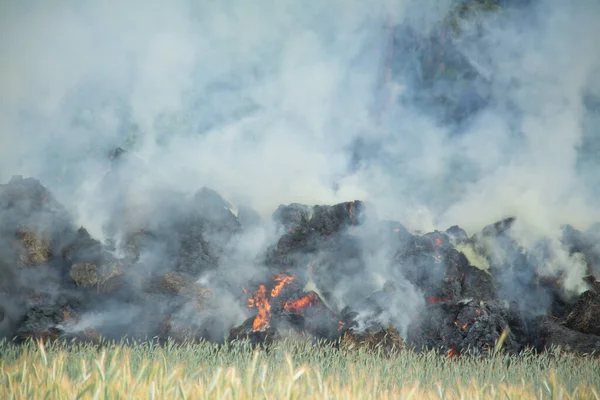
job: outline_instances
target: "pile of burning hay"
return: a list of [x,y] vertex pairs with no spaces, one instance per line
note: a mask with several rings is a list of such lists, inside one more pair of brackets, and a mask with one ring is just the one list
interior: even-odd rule
[[[0,335],[20,341],[30,338],[97,341],[101,337],[118,339],[123,337],[215,341],[248,340],[258,345],[284,338],[324,340],[350,351],[361,348],[391,354],[405,348],[441,350],[450,356],[469,353],[484,354],[500,350],[514,353],[530,347],[541,351],[553,344],[578,353],[600,352],[600,283],[595,278],[600,271],[600,235],[565,227],[562,247],[588,264],[587,290],[580,294],[567,293],[560,281],[563,277],[542,275],[536,259],[512,239],[510,232],[515,221],[512,217],[489,226],[471,237],[458,227],[424,234],[409,233],[401,224],[369,217],[367,207],[359,201],[328,206],[282,205],[273,214],[273,223],[280,229],[276,241],[260,255],[261,273],[246,280],[242,267],[231,269],[239,260],[231,255],[243,235],[256,227],[256,217],[250,225],[217,193],[204,187],[192,197],[175,194],[163,196],[156,206],[163,210],[142,226],[124,227],[114,241],[101,242],[91,236],[86,229],[75,227],[71,216],[37,180],[17,177],[0,187]],[[386,258],[387,282],[379,288],[371,286],[372,263],[366,255],[376,253]],[[499,258],[493,249],[501,249],[504,257]]]

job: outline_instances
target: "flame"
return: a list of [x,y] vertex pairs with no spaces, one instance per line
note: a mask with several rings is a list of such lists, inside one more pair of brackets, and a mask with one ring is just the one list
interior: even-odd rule
[[436,238],[435,241],[436,246],[441,246],[442,242],[440,238]]
[[339,327],[338,326],[338,331],[341,331],[343,328],[345,324],[343,321],[339,321],[338,323]]
[[278,297],[284,287],[296,279],[296,278],[297,277],[293,276],[281,275],[283,276],[278,276],[273,279],[277,282],[276,284],[271,291],[271,294],[270,294],[272,298]]
[[461,330],[463,331],[467,331],[466,330],[468,326],[468,322],[466,322],[461,326]]
[[260,285],[258,289],[255,293],[253,297],[248,300],[248,306],[252,308],[258,308],[258,312],[253,322],[252,332],[262,331],[266,329],[269,325],[271,317],[271,307],[266,296],[266,289],[265,285]]
[[313,293],[308,293],[308,294],[294,301],[287,301],[284,305],[284,309],[288,311],[295,312],[299,312],[308,307],[318,304],[319,300],[317,296]]
[[449,352],[448,354],[448,358],[453,358],[459,356],[460,353],[455,349],[457,348],[452,347]]

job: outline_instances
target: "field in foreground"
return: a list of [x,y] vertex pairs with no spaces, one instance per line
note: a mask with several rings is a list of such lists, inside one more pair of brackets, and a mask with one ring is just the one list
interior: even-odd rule
[[99,349],[90,345],[77,344],[42,346],[31,344],[18,347],[0,341],[0,398],[5,399],[77,399],[100,398],[123,399],[130,398],[233,399],[256,398],[280,399],[301,398],[370,398],[374,399],[399,398],[503,398],[600,399],[600,360],[566,354],[557,350],[538,356],[527,354],[517,357],[500,356],[484,359],[461,357],[450,359],[434,353],[418,354],[406,351],[391,357],[355,350],[340,351],[326,346],[314,346],[309,343],[281,342],[266,351],[253,351],[245,346],[215,346],[207,344],[167,345],[162,347],[146,343],[131,345],[107,345]]

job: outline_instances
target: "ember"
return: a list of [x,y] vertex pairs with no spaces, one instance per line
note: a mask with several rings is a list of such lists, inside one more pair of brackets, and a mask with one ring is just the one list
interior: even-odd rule
[[456,348],[452,347],[451,347],[448,353],[448,358],[452,358],[456,357],[460,355],[459,351]]
[[443,297],[431,296],[426,299],[426,302],[429,304],[433,304],[443,302],[451,301],[452,299],[452,297]]

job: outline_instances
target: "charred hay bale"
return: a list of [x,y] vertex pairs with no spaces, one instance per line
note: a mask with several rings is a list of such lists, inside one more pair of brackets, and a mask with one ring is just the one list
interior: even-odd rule
[[212,222],[216,223],[221,226],[238,229],[239,225],[239,222],[233,212],[234,208],[232,204],[215,191],[209,188],[203,187],[194,194],[192,201],[192,206],[193,210],[203,217]]
[[113,263],[99,267],[95,264],[87,263],[76,263],[71,266],[70,271],[70,276],[77,285],[83,287],[94,287],[103,293],[110,293],[119,289],[122,283],[122,275],[123,273],[122,266],[117,263]]
[[168,318],[164,323],[159,332],[158,336],[162,338],[170,338],[176,342],[180,343],[192,340],[196,338],[195,332],[189,325],[185,325],[179,324],[175,322]]
[[364,206],[361,201],[357,201],[341,203],[331,206],[314,206],[312,218],[310,220],[310,225],[311,229],[322,235],[326,236],[337,233],[350,226],[357,225],[361,222],[361,218]]
[[[219,234],[222,232],[209,232],[210,228],[201,220],[194,219],[185,224],[180,235],[179,263],[175,269],[179,272],[196,276],[204,271],[217,268],[222,250],[221,244],[223,245],[228,240]],[[214,242],[219,240],[219,244]]]
[[[229,327],[225,327],[226,323],[219,314],[210,312],[206,313],[202,312],[200,318],[190,318],[188,313],[181,313],[178,315],[170,315],[164,322],[159,334],[161,338],[168,338],[177,342],[195,342],[208,341],[214,343],[223,343],[229,331]],[[199,316],[196,312],[194,316]]]
[[96,330],[92,328],[87,328],[83,330],[83,331],[79,336],[82,341],[88,342],[92,342],[97,343],[101,342],[101,337],[100,333]]
[[43,265],[49,262],[52,257],[52,247],[50,239],[47,234],[41,233],[36,233],[33,228],[28,227],[17,229],[16,235],[19,245],[19,268]]
[[583,333],[596,335],[600,336],[600,282],[596,282],[593,288],[582,293],[575,304],[570,308],[565,319],[565,326]]
[[496,289],[494,285],[492,277],[488,272],[472,266],[468,265],[464,266],[461,266],[459,270],[461,283],[461,298],[466,299],[470,298],[471,299],[487,301],[492,300],[496,298]]
[[72,265],[70,275],[75,282],[78,286],[91,286],[95,285],[99,283],[99,279],[96,265],[88,263],[78,263]]
[[383,329],[370,331],[357,332],[352,329],[347,330],[340,338],[340,348],[348,350],[358,350],[363,349],[369,352],[377,352],[380,348],[384,354],[389,355],[399,352],[405,348],[405,344],[397,329],[391,325]]
[[24,178],[21,176],[13,176],[11,180],[6,184],[0,184],[0,210],[10,210],[14,215],[21,216],[33,215],[43,209],[52,212],[56,212],[64,216],[66,210],[55,200],[53,196],[38,180],[31,178]]
[[[355,201],[328,206],[318,206],[310,207],[297,204],[293,204],[286,206],[280,206],[273,215],[273,219],[281,224],[285,228],[285,232],[274,247],[269,249],[264,261],[270,266],[288,268],[293,267],[304,259],[306,255],[321,252],[328,258],[342,246],[349,248],[353,246],[352,236],[345,232],[347,228],[360,224],[362,219],[363,203],[359,201]],[[356,254],[356,248],[351,252]]]
[[597,223],[591,226],[586,232],[582,232],[569,225],[562,226],[562,235],[561,242],[568,250],[571,255],[578,253],[582,255],[587,262],[588,274],[594,275],[598,278],[600,278],[600,228],[599,230],[600,224]]
[[559,346],[565,351],[580,354],[589,354],[600,355],[600,336],[584,333],[570,329],[559,324],[558,321],[552,318],[544,317],[539,322],[539,335],[546,347]]
[[456,225],[449,227],[445,232],[445,234],[449,237],[451,241],[455,244],[461,243],[467,240],[468,240],[468,236],[466,232],[463,229]]
[[85,228],[80,227],[72,238],[63,248],[61,253],[64,259],[74,263],[85,262],[91,262],[93,263],[100,262],[106,255],[102,245],[99,241],[91,237],[91,236]]
[[483,228],[481,235],[485,237],[496,237],[505,233],[510,230],[516,220],[516,217],[509,217],[502,220],[498,221]]
[[234,213],[233,206],[216,192],[207,188],[202,188],[193,196],[188,209],[177,222],[175,228],[176,235],[179,241],[179,250],[178,254],[179,262],[176,268],[177,271],[197,276],[204,271],[216,268],[227,245],[234,236],[241,231],[241,225]]
[[59,340],[62,336],[64,332],[58,328],[52,327],[47,329],[39,331],[24,331],[18,332],[14,339],[15,343],[23,343],[27,342],[31,340],[36,341],[40,341],[45,344],[51,343]]
[[152,278],[149,283],[148,291],[177,296],[181,296],[190,300],[200,309],[204,309],[208,308],[214,299],[214,293],[212,289],[207,288],[195,281],[190,277],[177,272],[170,272],[158,277]]
[[283,225],[286,231],[294,230],[303,225],[307,227],[312,216],[312,208],[308,206],[296,203],[293,203],[288,205],[280,205],[272,215],[273,220]]
[[66,210],[39,181],[32,178],[24,179],[20,176],[15,176],[6,184],[0,184],[0,229],[2,233],[11,235],[21,228],[34,232],[37,236],[42,232],[58,244],[62,236],[72,231],[71,220]]
[[49,191],[37,180],[30,178],[24,179],[18,176],[12,178],[9,183],[0,185],[0,234],[5,240],[0,242],[0,259],[12,268],[15,266],[20,268],[37,266],[49,264],[56,265],[62,265],[59,258],[60,248],[74,231],[67,211],[57,202]]
[[74,322],[78,317],[78,311],[82,306],[81,301],[77,298],[65,296],[60,296],[56,301],[34,305],[28,309],[21,323],[17,329],[15,335],[20,341],[31,337],[36,338],[58,338],[62,332],[60,325],[68,324]]
[[407,344],[419,350],[437,349],[447,352],[482,354],[487,354],[494,349],[504,331],[508,334],[503,343],[503,350],[512,353],[519,351],[521,347],[519,340],[510,328],[510,310],[506,308],[499,302],[461,302],[450,301],[429,305],[411,324],[408,331]]
[[70,342],[77,342],[90,343],[98,345],[102,343],[102,337],[100,333],[96,329],[88,327],[82,330],[73,332],[65,332],[60,335],[62,340]]
[[[453,249],[446,244],[446,246],[439,236],[414,236],[407,240],[404,246],[393,256],[393,262],[403,274],[407,280],[423,291],[426,297],[438,296],[442,286],[446,286],[442,289],[456,294],[460,291],[460,281],[458,274],[450,275],[448,269],[452,270],[453,266],[449,251]],[[448,282],[444,283],[446,277]],[[456,255],[460,255],[454,250]]]
[[235,342],[248,342],[254,347],[260,347],[269,345],[279,338],[279,336],[276,328],[272,326],[267,327],[265,330],[253,332],[252,329],[255,317],[254,316],[247,319],[241,324],[231,329],[227,341],[228,343]]

